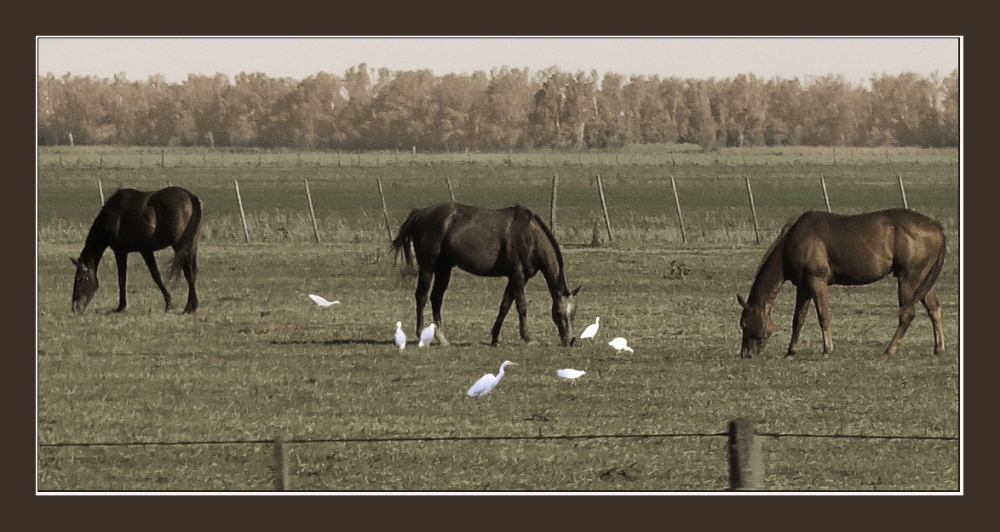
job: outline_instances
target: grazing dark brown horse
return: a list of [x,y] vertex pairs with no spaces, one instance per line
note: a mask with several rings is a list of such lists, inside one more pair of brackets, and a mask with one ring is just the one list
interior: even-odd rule
[[885,358],[894,355],[915,314],[916,301],[922,302],[933,324],[935,361],[944,350],[940,303],[932,287],[941,270],[946,250],[944,232],[939,222],[909,209],[890,209],[857,215],[843,215],[810,211],[787,223],[763,258],[746,301],[738,295],[737,300],[743,308],[740,324],[742,331],[741,358],[750,358],[763,350],[772,332],[771,306],[786,279],[797,287],[791,339],[786,356],[794,356],[803,323],[811,301],[815,302],[824,343],[823,355],[826,359],[833,349],[827,285],[860,285],[872,283],[892,274],[897,277],[899,310],[897,330],[885,351]]
[[126,291],[127,258],[129,253],[139,252],[165,299],[165,310],[172,310],[171,297],[161,278],[154,252],[171,246],[175,253],[171,266],[171,277],[182,271],[190,288],[184,313],[194,313],[199,305],[195,285],[197,270],[197,246],[202,226],[203,202],[191,192],[179,187],[169,187],[155,192],[142,192],[132,189],[121,189],[108,199],[92,224],[83,249],[78,259],[71,259],[76,268],[73,292],[72,311],[83,313],[99,287],[97,272],[103,253],[110,247],[114,253],[117,266],[120,295],[116,312],[124,311],[127,305]]
[[539,271],[543,274],[553,301],[551,313],[563,346],[572,345],[574,340],[572,324],[576,309],[575,298],[581,287],[572,290],[568,289],[561,252],[553,234],[540,218],[522,206],[493,210],[449,202],[413,210],[402,225],[391,246],[397,257],[402,253],[408,266],[412,266],[414,253],[418,267],[418,281],[415,293],[418,335],[423,326],[423,313],[432,279],[434,283],[430,296],[437,339],[443,345],[449,345],[442,332],[441,305],[454,266],[476,275],[490,277],[508,277],[508,282],[492,332],[492,345],[497,346],[500,330],[511,305],[515,301],[520,321],[520,337],[527,342],[531,342],[526,323],[527,304],[524,292],[525,283]]

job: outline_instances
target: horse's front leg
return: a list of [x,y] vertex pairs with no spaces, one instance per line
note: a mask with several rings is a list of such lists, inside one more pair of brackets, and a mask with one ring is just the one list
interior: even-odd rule
[[436,326],[435,331],[435,335],[441,346],[448,346],[449,343],[442,331],[441,307],[442,307],[444,293],[448,287],[452,270],[451,267],[439,267],[434,274],[434,284],[430,296],[432,308],[432,316],[433,322]]
[[829,308],[828,289],[825,281],[819,280],[811,281],[813,293],[824,344],[823,354],[823,358],[827,358],[834,349],[831,330],[830,331],[831,317]]
[[418,280],[415,292],[416,310],[416,334],[418,338],[424,327],[423,312],[427,302],[428,294],[433,276],[433,271],[428,269],[420,268],[418,274]]
[[801,330],[808,313],[809,307],[809,303],[812,298],[812,294],[805,285],[797,287],[795,310],[793,316],[792,332],[789,346],[785,357],[790,357],[794,356],[796,352]]
[[492,330],[492,346],[497,346],[501,328],[508,313],[511,305],[515,297],[515,291],[514,282],[511,278],[507,284],[495,323]]
[[532,343],[532,341],[527,326],[527,302],[524,290],[524,282],[520,281],[518,284],[515,295],[516,308],[519,316],[520,333],[522,340],[528,343]]
[[154,254],[150,251],[144,251],[140,253],[155,283],[162,293],[165,303],[165,311],[169,311],[172,310],[172,303],[170,295],[162,280]]
[[117,251],[114,251],[117,269],[119,292],[119,305],[113,312],[123,312],[127,306],[126,290],[127,280],[127,264],[128,252],[121,252]]

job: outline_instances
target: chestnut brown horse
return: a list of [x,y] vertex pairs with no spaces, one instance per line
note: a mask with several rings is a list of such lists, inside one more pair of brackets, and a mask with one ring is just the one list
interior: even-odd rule
[[855,215],[843,215],[810,211],[787,223],[762,260],[747,299],[736,296],[743,309],[740,322],[742,330],[741,358],[750,358],[763,350],[772,332],[771,306],[786,279],[797,287],[791,339],[786,356],[795,355],[800,332],[811,302],[815,303],[822,332],[824,359],[833,351],[827,285],[860,285],[872,283],[892,274],[898,279],[898,328],[883,355],[890,358],[895,353],[914,316],[917,301],[922,302],[933,324],[935,361],[944,350],[940,303],[932,288],[941,270],[946,250],[944,231],[939,222],[910,209],[891,209]]
[[129,253],[136,252],[140,254],[165,300],[165,310],[172,310],[171,297],[161,278],[154,252],[170,246],[175,252],[170,271],[171,278],[182,270],[190,289],[184,313],[195,313],[199,303],[195,286],[197,271],[197,246],[202,226],[203,202],[192,193],[180,187],[169,187],[155,192],[143,192],[132,189],[121,189],[111,196],[100,211],[92,225],[79,259],[70,259],[76,267],[72,304],[73,312],[83,313],[99,287],[97,272],[103,253],[110,247],[114,253],[118,272],[119,304],[115,312],[126,310],[126,288],[127,258]]
[[433,278],[434,284],[430,296],[436,337],[443,346],[449,344],[442,332],[441,304],[455,266],[475,275],[489,277],[508,277],[508,282],[492,332],[492,345],[496,347],[502,325],[512,303],[516,303],[520,321],[520,336],[526,342],[531,342],[526,323],[527,304],[524,292],[525,283],[539,271],[544,275],[553,302],[551,312],[563,346],[573,345],[574,340],[572,322],[576,312],[575,297],[581,288],[568,289],[561,252],[553,234],[537,215],[520,205],[496,210],[449,202],[413,210],[405,220],[391,246],[397,258],[402,254],[407,265],[412,267],[415,255],[418,268],[418,281],[415,293],[418,335],[423,328],[423,312]]

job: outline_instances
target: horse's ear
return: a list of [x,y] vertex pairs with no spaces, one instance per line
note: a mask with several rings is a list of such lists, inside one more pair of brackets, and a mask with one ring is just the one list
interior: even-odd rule
[[741,296],[737,294],[737,300],[739,304],[742,308],[746,309],[746,305],[747,306],[745,301]]
[[570,295],[575,297],[580,291],[582,287],[582,284],[575,289],[570,292]]

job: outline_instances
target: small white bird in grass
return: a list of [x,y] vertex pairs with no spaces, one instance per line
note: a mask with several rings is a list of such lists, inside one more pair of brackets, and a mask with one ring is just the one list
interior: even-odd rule
[[568,380],[576,379],[585,374],[587,372],[579,370],[572,369],[566,368],[568,369],[561,369],[556,372],[558,376],[564,379],[570,379]]
[[395,342],[398,347],[399,352],[401,352],[405,349],[407,338],[405,333],[401,327],[401,321],[396,323]]
[[339,300],[332,301],[328,301],[328,300],[318,295],[313,294],[309,294],[308,297],[314,301],[318,305],[322,307],[329,307],[335,304],[340,304]]
[[471,397],[477,397],[489,393],[497,384],[504,375],[504,368],[509,365],[514,366],[519,364],[509,361],[504,361],[496,377],[492,374],[488,373],[482,377],[467,391],[467,395]]
[[435,334],[436,324],[432,323],[432,324],[421,331],[419,340],[418,347],[423,347],[429,345],[433,341]]
[[635,352],[632,348],[627,345],[627,340],[622,337],[616,337],[607,344],[611,346],[620,352],[624,350],[630,352]]
[[595,323],[588,325],[581,334],[580,337],[582,339],[590,338],[594,338],[599,328],[599,317],[595,318]]

